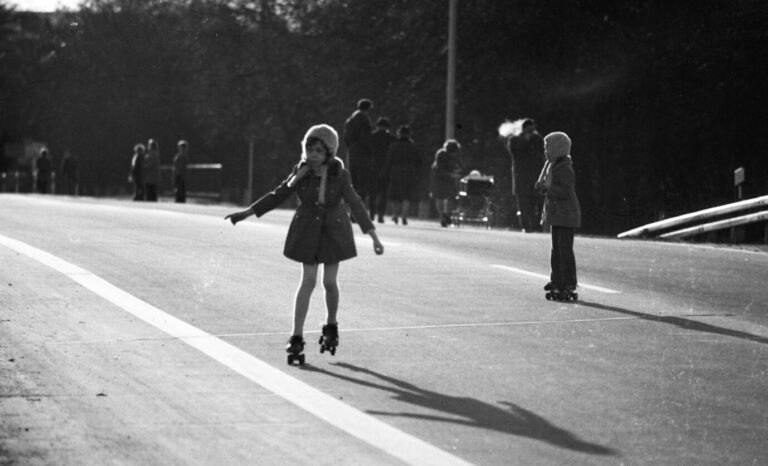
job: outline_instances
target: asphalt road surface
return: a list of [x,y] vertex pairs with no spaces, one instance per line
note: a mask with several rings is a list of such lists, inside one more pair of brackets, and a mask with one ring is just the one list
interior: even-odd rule
[[317,337],[324,315],[322,284],[315,291],[307,323],[306,366],[288,367],[284,350],[301,266],[281,256],[291,211],[279,210],[234,226],[222,219],[234,207],[190,205],[2,194],[0,198],[0,464],[252,465],[265,464],[358,465],[362,464],[605,465],[768,465],[768,253],[743,249],[576,236],[575,248],[581,289],[579,303],[548,302],[542,289],[548,277],[549,236],[466,227],[444,229],[433,223],[414,221],[404,227],[390,223],[377,226],[386,254],[375,256],[370,239],[357,231],[358,258],[341,264],[340,346],[335,356],[318,353]]

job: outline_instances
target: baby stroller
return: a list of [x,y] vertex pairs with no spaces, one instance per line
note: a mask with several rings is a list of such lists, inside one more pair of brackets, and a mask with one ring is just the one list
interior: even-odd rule
[[451,222],[459,228],[462,224],[480,224],[484,225],[486,229],[490,229],[493,219],[492,191],[494,187],[494,180],[493,176],[484,176],[478,170],[473,170],[470,174],[460,179],[459,186],[459,192],[456,198],[456,207],[451,215]]

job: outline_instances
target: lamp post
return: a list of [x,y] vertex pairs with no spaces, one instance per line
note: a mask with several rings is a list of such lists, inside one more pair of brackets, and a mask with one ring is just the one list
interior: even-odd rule
[[449,12],[448,45],[447,75],[446,98],[446,119],[445,138],[450,139],[454,138],[455,132],[455,104],[456,58],[456,42],[457,28],[456,21],[458,0],[449,0]]

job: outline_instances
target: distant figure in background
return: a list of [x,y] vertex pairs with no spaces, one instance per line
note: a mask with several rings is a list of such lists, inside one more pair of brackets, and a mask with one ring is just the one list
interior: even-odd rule
[[389,179],[388,192],[388,198],[393,204],[393,220],[397,225],[400,216],[403,225],[408,225],[407,218],[410,211],[410,203],[416,196],[417,177],[420,172],[421,164],[420,157],[414,142],[410,137],[410,129],[406,124],[398,128],[397,139],[390,145],[382,171],[381,176]]
[[576,262],[573,248],[575,228],[581,227],[581,209],[575,190],[575,175],[570,154],[571,146],[571,139],[564,132],[553,132],[544,137],[544,146],[547,160],[535,185],[545,196],[545,200],[541,223],[546,226],[551,226],[552,247],[550,260],[551,270],[550,282],[545,286],[545,291],[552,292],[556,299],[566,299],[574,294],[577,284]]
[[134,192],[133,201],[143,201],[145,198],[145,189],[143,173],[143,166],[146,153],[146,148],[144,144],[138,143],[133,148],[134,152],[131,161],[131,166],[129,174],[129,182],[134,183]]
[[184,203],[186,200],[186,178],[188,162],[188,144],[186,140],[180,140],[177,144],[178,150],[173,159],[173,179],[175,194],[175,202],[180,203]]
[[40,150],[40,154],[36,162],[36,183],[37,191],[44,194],[48,193],[52,175],[52,161],[47,148],[43,148]]
[[347,147],[347,158],[345,162],[352,178],[352,183],[357,192],[364,201],[371,193],[374,180],[371,139],[372,135],[372,127],[369,117],[369,112],[373,105],[372,101],[368,99],[360,99],[357,104],[357,108],[346,121],[344,127],[344,141]]
[[445,140],[444,146],[436,152],[430,172],[430,197],[435,200],[436,208],[440,217],[440,223],[443,228],[451,224],[451,220],[452,202],[455,198],[457,193],[457,179],[460,175],[463,167],[460,156],[461,145],[454,139]]
[[535,188],[539,170],[545,160],[542,136],[537,132],[535,122],[531,119],[524,119],[522,123],[522,131],[518,134],[511,135],[507,138],[506,147],[512,159],[512,189],[517,205],[517,213],[521,227],[526,232],[540,231],[538,220],[543,198]]
[[147,146],[147,153],[144,159],[143,170],[143,174],[145,189],[145,200],[153,202],[158,201],[158,187],[160,183],[160,164],[159,143],[154,139],[149,139]]
[[384,117],[380,117],[376,123],[377,129],[372,133],[371,137],[373,160],[373,166],[372,177],[374,177],[371,186],[372,188],[369,194],[369,202],[370,218],[377,218],[378,223],[383,223],[387,204],[387,193],[388,179],[380,176],[386,157],[389,148],[394,138],[390,131],[390,123],[388,119]]
[[70,195],[78,195],[79,171],[79,163],[76,157],[72,156],[69,150],[66,150],[61,164],[61,174],[63,186],[63,193]]

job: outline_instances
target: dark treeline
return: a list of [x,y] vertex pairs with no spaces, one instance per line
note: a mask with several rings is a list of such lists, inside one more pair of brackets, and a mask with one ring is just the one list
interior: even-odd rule
[[[55,155],[69,149],[81,159],[83,192],[106,195],[125,185],[132,145],[152,137],[160,140],[163,163],[170,163],[177,139],[188,139],[194,162],[222,162],[229,198],[240,203],[247,180],[248,140],[255,141],[257,193],[274,185],[297,159],[302,134],[311,123],[326,122],[340,129],[361,96],[375,101],[373,116],[386,115],[397,125],[409,123],[427,161],[444,140],[448,2],[444,0],[231,0],[97,0],[79,11],[44,15],[15,12],[0,5],[0,102],[3,145],[29,139],[46,142]],[[768,27],[768,3],[758,0],[706,1],[702,2],[649,0],[535,1],[458,0],[457,134],[472,167],[495,175],[502,190],[508,182],[509,161],[496,129],[506,119],[534,117],[542,133],[559,129],[571,135],[580,196],[585,214],[584,232],[611,233],[668,215],[728,202],[734,199],[733,170],[742,165],[747,171],[746,197],[768,193]],[[15,161],[5,156],[0,170],[11,168]]]

